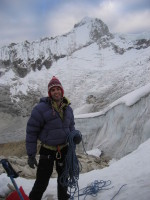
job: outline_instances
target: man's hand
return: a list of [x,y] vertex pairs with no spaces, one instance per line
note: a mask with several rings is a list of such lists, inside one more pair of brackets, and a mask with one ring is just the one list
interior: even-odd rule
[[28,159],[28,163],[29,167],[34,169],[35,167],[36,165],[37,167],[37,161],[35,157],[33,156],[29,156]]
[[73,140],[75,144],[79,144],[80,143],[82,139],[82,135],[81,135],[80,131],[76,130],[75,136],[74,136]]

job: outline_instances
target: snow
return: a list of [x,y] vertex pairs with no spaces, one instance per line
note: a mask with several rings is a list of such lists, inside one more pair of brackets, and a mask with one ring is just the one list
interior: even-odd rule
[[[132,199],[141,200],[146,200],[150,199],[150,194],[149,190],[150,182],[149,175],[150,177],[150,158],[149,154],[150,150],[150,139],[149,139],[138,147],[135,151],[112,164],[108,167],[98,170],[94,170],[90,172],[83,174],[81,173],[78,181],[80,190],[97,180],[98,181],[102,181],[100,180],[106,181],[110,180],[111,184],[105,188],[110,190],[100,190],[95,197],[89,196],[86,197],[87,200],[95,199],[100,200],[98,199],[105,200],[111,200],[116,194],[118,195],[113,199],[126,200],[134,200]],[[56,185],[57,181],[56,178],[51,178],[47,189],[44,194],[42,199],[44,200],[48,199],[49,195],[54,197],[51,199],[57,199],[56,195],[57,195]],[[20,177],[15,179],[18,187],[22,186],[27,196],[31,190],[32,186],[33,186],[34,180],[25,179]],[[7,184],[11,182],[8,176],[4,173],[0,175],[0,195],[3,196],[7,193],[9,189],[8,190]],[[81,200],[85,198],[82,195],[79,199]],[[97,150],[95,152],[97,155]],[[94,149],[93,152],[94,153]]]
[[101,155],[101,151],[97,148],[95,149],[93,149],[89,151],[87,151],[85,152],[89,155],[93,155],[97,157],[100,157]]
[[[92,113],[88,113],[88,108],[85,110],[83,111],[87,113],[88,114],[83,114],[77,115],[74,117],[79,118],[87,118],[94,117],[98,116],[103,115],[111,109],[116,106],[120,104],[126,104],[127,106],[131,106],[133,105],[143,97],[149,94],[150,92],[150,84],[148,84],[144,86],[124,96],[120,98],[111,104],[103,110],[99,112]],[[86,108],[85,105],[84,108]]]

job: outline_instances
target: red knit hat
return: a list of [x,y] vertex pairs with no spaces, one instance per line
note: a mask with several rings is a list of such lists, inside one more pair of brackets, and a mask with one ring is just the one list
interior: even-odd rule
[[54,76],[53,76],[48,85],[48,90],[49,98],[51,96],[50,91],[52,87],[56,87],[54,86],[60,87],[62,93],[62,97],[64,94],[64,90],[61,83],[60,83],[59,79]]

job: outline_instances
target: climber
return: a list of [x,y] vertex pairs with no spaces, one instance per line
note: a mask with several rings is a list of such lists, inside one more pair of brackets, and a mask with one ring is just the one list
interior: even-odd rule
[[[75,130],[75,125],[73,112],[68,99],[64,95],[64,90],[59,80],[54,76],[53,76],[48,85],[48,97],[41,98],[39,103],[33,108],[31,115],[27,123],[26,133],[26,146],[28,158],[28,163],[31,168],[37,167],[36,179],[33,187],[29,195],[30,200],[41,200],[42,196],[48,185],[52,172],[53,172],[54,162],[56,162],[56,170],[58,175],[57,182],[57,192],[58,200],[67,200],[71,196],[67,192],[67,187],[61,185],[59,179],[62,173],[65,166],[65,158],[67,153],[68,147],[67,139],[68,135]],[[40,155],[38,166],[36,158],[37,149],[37,140],[41,140],[41,145],[39,153]],[[81,141],[81,135],[77,133],[74,138],[74,143],[78,145]]]

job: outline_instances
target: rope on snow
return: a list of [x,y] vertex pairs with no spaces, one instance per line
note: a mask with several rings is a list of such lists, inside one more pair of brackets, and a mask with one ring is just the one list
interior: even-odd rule
[[[107,187],[110,186],[111,182],[110,180],[106,181],[100,180],[101,181],[96,180],[95,181],[91,183],[91,184],[86,187],[81,189],[80,191],[81,191],[79,195],[80,196],[84,196],[82,195],[86,196],[84,198],[85,200],[88,195],[89,195],[93,197],[96,197],[99,191],[100,192],[102,190],[108,190],[113,188],[113,186],[111,187]],[[117,195],[118,195],[121,190],[126,184],[122,185],[118,191],[111,199],[112,200],[114,200]]]

